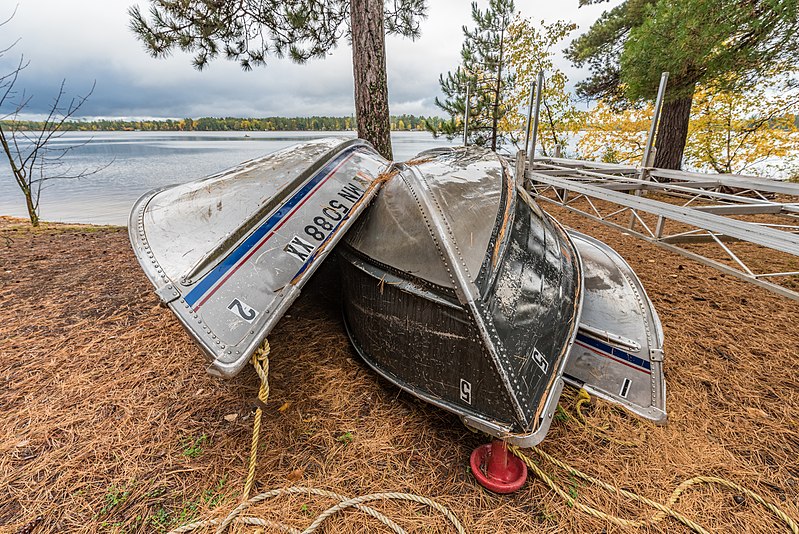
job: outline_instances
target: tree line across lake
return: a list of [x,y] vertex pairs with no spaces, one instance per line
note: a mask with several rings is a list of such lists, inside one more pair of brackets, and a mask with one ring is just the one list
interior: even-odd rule
[[[188,118],[181,119],[145,120],[100,119],[90,121],[80,120],[66,121],[60,130],[75,131],[347,131],[356,129],[355,117],[347,117],[313,116],[309,117],[224,118],[206,117],[196,119]],[[438,117],[430,117],[410,115],[392,116],[390,122],[391,130],[403,131],[437,129],[443,120]],[[15,127],[20,130],[42,130],[43,122],[17,120]]]

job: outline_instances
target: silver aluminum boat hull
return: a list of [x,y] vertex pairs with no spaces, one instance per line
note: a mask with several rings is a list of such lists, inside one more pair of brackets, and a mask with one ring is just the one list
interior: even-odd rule
[[129,226],[130,239],[139,262],[164,303],[168,305],[210,359],[209,373],[230,378],[239,372],[298,295],[301,288],[377,192],[381,175],[390,165],[365,141],[331,138],[298,145],[252,161],[210,177],[148,193],[134,205]]
[[564,372],[564,380],[573,385],[585,388],[588,393],[620,405],[639,416],[657,423],[666,423],[665,386],[663,367],[663,332],[660,320],[638,277],[624,259],[605,243],[570,229],[569,234],[579,251],[584,269],[584,299],[580,326]]

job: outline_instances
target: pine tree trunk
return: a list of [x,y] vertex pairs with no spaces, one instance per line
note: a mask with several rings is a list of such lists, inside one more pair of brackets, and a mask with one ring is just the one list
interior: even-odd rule
[[358,131],[358,136],[372,143],[379,153],[389,160],[393,159],[390,135],[390,126],[385,51],[385,42],[383,0],[352,0],[350,5],[355,93],[355,103]]
[[654,167],[680,170],[687,137],[690,114],[692,102],[692,96],[664,102],[656,139],[656,151]]
[[504,43],[504,19],[503,21],[503,29],[500,38],[499,61],[498,61],[494,103],[493,107],[492,128],[492,142],[491,149],[496,152],[497,145],[499,110],[503,65]]

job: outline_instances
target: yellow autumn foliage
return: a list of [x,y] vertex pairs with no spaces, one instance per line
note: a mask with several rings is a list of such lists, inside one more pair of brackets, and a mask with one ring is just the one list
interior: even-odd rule
[[[684,157],[685,165],[693,169],[722,173],[740,173],[753,172],[755,167],[771,160],[787,161],[799,155],[799,131],[796,124],[796,117],[799,112],[799,88],[787,75],[747,90],[726,90],[716,86],[700,87],[695,91]],[[578,142],[579,158],[615,163],[640,164],[654,108],[650,103],[639,108],[617,111],[601,100],[591,111],[584,114]]]
[[700,88],[695,92],[685,154],[685,162],[692,167],[722,173],[734,173],[739,174],[750,172],[757,165],[776,158],[784,159],[796,154],[799,149],[799,133],[794,118],[799,111],[799,91],[781,82],[774,84],[762,84],[752,90],[741,92],[718,90],[711,87]]
[[591,111],[584,114],[579,139],[577,144],[578,154],[581,159],[596,160],[608,163],[635,164],[640,163],[645,148],[646,140],[651,123],[654,105],[649,104],[636,108],[617,111],[602,100]]
[[508,66],[515,74],[515,85],[505,102],[507,111],[500,124],[500,130],[508,132],[512,141],[519,147],[523,146],[531,85],[539,71],[545,71],[546,77],[542,99],[537,148],[547,155],[551,155],[556,145],[564,147],[568,144],[569,137],[575,133],[575,127],[579,116],[567,87],[568,78],[553,63],[555,49],[577,26],[571,22],[559,21],[549,24],[542,21],[538,24],[529,19],[518,16],[508,27],[509,37],[506,50]]

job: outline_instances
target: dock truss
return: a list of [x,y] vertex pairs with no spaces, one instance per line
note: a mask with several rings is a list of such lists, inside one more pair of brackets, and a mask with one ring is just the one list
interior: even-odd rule
[[664,248],[795,300],[799,300],[799,184],[739,175],[705,174],[546,157],[535,159],[527,165],[524,175],[526,188],[540,201],[551,203]]

